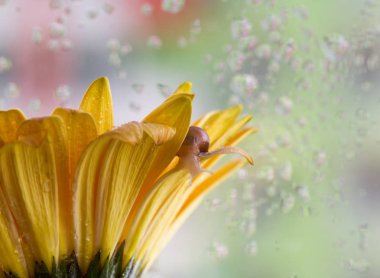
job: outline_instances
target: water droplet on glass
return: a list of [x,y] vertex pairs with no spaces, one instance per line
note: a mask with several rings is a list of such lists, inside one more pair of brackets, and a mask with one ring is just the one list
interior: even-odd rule
[[279,176],[285,181],[290,181],[292,177],[293,168],[292,167],[292,163],[288,161],[283,165],[282,165],[280,169],[280,173]]
[[132,47],[129,43],[125,43],[121,46],[120,51],[120,53],[124,56],[130,54],[128,53],[132,52],[133,48]]
[[284,96],[282,97],[281,97],[277,100],[276,111],[278,113],[281,115],[286,115],[292,112],[293,108],[293,101],[288,97]]
[[305,186],[297,186],[296,189],[296,191],[299,197],[302,201],[306,203],[310,201],[310,196],[309,189]]
[[109,49],[111,51],[117,51],[121,48],[121,44],[119,40],[115,39],[111,39],[107,41],[106,45],[107,49]]
[[251,256],[256,256],[258,251],[257,241],[256,243],[256,241],[252,241],[248,243],[245,248],[246,252]]
[[0,56],[0,74],[4,73],[8,71],[12,68],[12,62],[9,58],[2,56]]
[[54,94],[55,98],[59,101],[61,105],[65,105],[67,101],[68,101],[71,96],[71,88],[67,85],[60,85],[56,90]]
[[184,8],[185,0],[162,0],[161,3],[161,7],[163,11],[170,13],[177,13],[182,10],[183,6]]
[[315,158],[315,162],[317,166],[321,166],[325,164],[327,161],[327,155],[324,151],[320,151],[316,154]]
[[249,20],[245,18],[237,20],[236,20],[232,22],[230,27],[233,40],[234,39],[238,39],[240,38],[249,36],[252,29],[252,26]]
[[164,84],[159,83],[158,85],[157,83],[157,87],[159,91],[162,96],[167,97],[172,94],[172,89],[168,86]]
[[237,94],[247,96],[252,96],[253,93],[257,87],[257,80],[254,75],[248,74],[238,74],[233,77],[231,85],[231,89]]
[[288,193],[285,194],[285,196],[282,196],[281,201],[281,206],[283,213],[287,213],[291,211],[295,204],[295,199],[293,195]]
[[14,82],[10,82],[6,87],[4,93],[5,97],[9,99],[14,99],[19,97],[20,95],[20,90],[19,86],[15,83]]
[[368,271],[370,267],[370,263],[367,260],[363,259],[350,259],[346,261],[345,260],[345,265],[348,270],[355,272],[363,273]]
[[129,105],[129,106],[131,109],[131,110],[135,111],[139,111],[141,110],[141,106],[138,104],[134,102],[130,102]]
[[72,49],[73,48],[72,41],[68,39],[64,39],[61,41],[62,47],[63,50],[68,51]]
[[55,38],[64,36],[66,31],[66,29],[64,25],[60,23],[56,22],[54,22],[50,24],[49,28],[49,32],[50,36]]
[[109,15],[113,13],[114,9],[115,9],[113,5],[109,3],[104,3],[102,7],[103,11],[107,14],[109,14]]
[[41,30],[37,27],[34,27],[32,31],[32,42],[35,44],[39,44],[41,43],[43,38]]
[[154,49],[158,49],[162,47],[162,43],[161,39],[157,36],[155,35],[153,35],[149,37],[147,41],[147,46],[152,48]]
[[59,41],[55,39],[51,39],[50,41],[49,39],[47,46],[50,51],[55,52],[59,50],[60,46],[60,45]]
[[201,31],[202,30],[201,23],[200,19],[195,19],[197,20],[194,20],[191,26],[191,33],[194,34],[199,34]]
[[51,9],[59,9],[61,8],[63,4],[63,0],[50,0],[49,3],[50,10]]
[[227,63],[231,70],[235,72],[241,70],[243,66],[245,59],[245,55],[243,52],[239,51],[234,51],[230,52],[227,58]]
[[86,14],[87,18],[91,19],[95,19],[98,15],[98,11],[94,9],[90,9],[88,10],[87,10]]
[[142,14],[147,16],[151,14],[153,10],[153,6],[149,3],[146,3],[142,5],[141,8],[141,12]]
[[139,94],[141,94],[144,90],[144,84],[139,83],[135,83],[131,85],[133,86],[132,87],[135,92]]
[[182,36],[178,38],[177,43],[178,47],[183,48],[185,48],[187,45],[187,39],[183,36]]
[[120,67],[122,62],[120,55],[116,52],[111,52],[109,55],[109,56],[108,60],[110,64],[116,67]]
[[222,259],[228,256],[229,252],[229,249],[227,245],[221,242],[215,241],[214,241],[211,246],[209,252],[210,256],[211,256],[216,259]]
[[266,194],[270,197],[273,197],[277,194],[277,190],[275,186],[268,186],[266,190]]
[[41,100],[37,98],[34,98],[30,100],[28,104],[28,110],[34,112],[38,112],[40,110],[41,106]]
[[118,79],[123,80],[127,78],[127,71],[125,70],[120,70],[118,73]]
[[269,59],[271,57],[272,53],[272,49],[271,45],[267,44],[262,44],[257,47],[255,53],[258,58],[263,59]]

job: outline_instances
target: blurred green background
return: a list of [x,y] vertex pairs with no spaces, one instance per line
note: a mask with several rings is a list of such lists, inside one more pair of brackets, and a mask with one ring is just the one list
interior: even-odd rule
[[90,1],[80,0],[22,1],[0,0],[0,107],[6,109],[17,106],[25,110],[28,116],[47,115],[57,104],[75,108],[89,83],[99,76],[107,75],[110,79],[114,99],[117,124],[140,119],[183,81],[191,80],[195,92],[194,119],[209,111],[240,103],[245,104],[245,113],[254,115],[253,125],[260,131],[241,145],[255,157],[255,166],[244,168],[209,195],[176,235],[158,259],[152,270],[144,277],[210,277],[321,278],[380,277],[380,216],[380,166],[379,145],[380,95],[379,91],[380,57],[380,1],[374,0],[302,0],[145,0],[126,0]]

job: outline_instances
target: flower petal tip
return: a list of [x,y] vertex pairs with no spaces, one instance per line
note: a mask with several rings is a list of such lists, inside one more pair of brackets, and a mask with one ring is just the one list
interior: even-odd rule
[[186,82],[185,82],[179,86],[176,90],[174,94],[186,94],[193,95],[192,90],[192,83],[188,81]]

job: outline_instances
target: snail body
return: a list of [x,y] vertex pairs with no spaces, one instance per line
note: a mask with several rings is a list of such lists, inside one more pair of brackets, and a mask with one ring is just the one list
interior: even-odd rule
[[232,153],[239,154],[245,157],[250,164],[253,164],[253,161],[249,154],[240,149],[232,147],[223,147],[209,153],[210,141],[209,137],[206,131],[199,127],[195,126],[190,126],[187,134],[177,154],[179,158],[179,162],[177,166],[181,168],[186,168],[190,173],[193,179],[197,175],[202,172],[210,172],[201,167],[201,161],[212,157],[212,156],[224,154],[230,154]]

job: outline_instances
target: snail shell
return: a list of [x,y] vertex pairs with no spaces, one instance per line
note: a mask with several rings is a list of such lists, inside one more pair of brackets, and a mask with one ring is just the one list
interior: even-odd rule
[[177,154],[179,158],[179,162],[177,167],[182,168],[186,168],[190,173],[193,179],[197,175],[202,172],[211,172],[207,170],[202,168],[200,162],[209,158],[216,155],[227,154],[237,154],[241,155],[246,158],[249,163],[253,165],[253,161],[249,154],[238,148],[230,147],[222,147],[219,149],[209,152],[210,140],[208,135],[206,131],[199,127],[194,126],[190,126],[187,134]]

